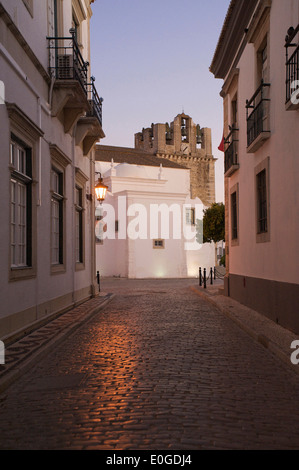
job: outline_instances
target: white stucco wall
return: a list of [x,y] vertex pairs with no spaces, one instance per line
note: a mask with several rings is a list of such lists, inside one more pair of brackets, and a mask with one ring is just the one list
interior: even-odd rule
[[[170,168],[163,168],[155,167],[121,164],[114,164],[111,172],[111,163],[103,162],[96,162],[96,171],[100,172],[109,188],[108,196],[102,206],[104,213],[103,222],[109,224],[109,220],[104,208],[111,205],[114,209],[116,218],[119,222],[119,232],[114,240],[109,236],[101,245],[97,244],[97,268],[103,276],[116,276],[134,278],[182,278],[198,276],[199,265],[208,269],[214,265],[215,256],[214,245],[207,244],[202,247],[197,244],[196,249],[189,244],[195,241],[195,227],[188,227],[193,234],[192,240],[185,237],[183,221],[185,217],[184,206],[197,207],[196,216],[202,219],[203,205],[199,199],[191,200],[189,191],[190,187],[189,170]],[[166,223],[164,227],[165,232],[159,232],[157,237],[153,231],[157,220],[164,220]],[[153,242],[155,238],[164,240],[164,248],[153,248]],[[161,219],[157,219],[157,210],[161,210],[164,215]],[[132,234],[128,231],[132,228]]]
[[[92,244],[94,240],[93,234],[94,212],[92,204],[83,193],[85,226],[84,268],[76,271],[75,251],[74,187],[75,183],[75,168],[78,167],[89,179],[94,177],[94,167],[91,167],[89,156],[83,158],[82,149],[75,145],[73,136],[65,133],[63,125],[58,119],[51,116],[51,108],[49,102],[49,86],[28,57],[1,17],[0,38],[0,79],[5,85],[5,101],[17,105],[20,109],[44,134],[36,143],[33,150],[34,180],[33,189],[37,203],[33,208],[36,213],[36,239],[37,271],[35,277],[11,282],[8,277],[11,269],[9,256],[10,238],[10,170],[9,166],[10,134],[10,123],[5,103],[0,105],[0,132],[2,175],[0,189],[0,197],[3,202],[0,214],[0,257],[1,261],[0,282],[0,316],[1,336],[11,330],[15,330],[61,308],[69,307],[74,302],[87,297],[95,276]],[[57,145],[70,161],[65,170],[65,271],[55,274],[51,273],[51,190],[50,186],[51,158],[49,146],[51,143]],[[32,18],[21,0],[3,1],[4,7],[15,23],[42,65],[47,70],[48,65],[47,22],[47,9],[44,2],[34,2],[34,14]],[[64,18],[68,28],[71,24],[71,18]],[[86,182],[86,192],[90,193],[90,183]],[[71,0],[62,2],[70,8]],[[88,51],[87,44],[84,51]]]

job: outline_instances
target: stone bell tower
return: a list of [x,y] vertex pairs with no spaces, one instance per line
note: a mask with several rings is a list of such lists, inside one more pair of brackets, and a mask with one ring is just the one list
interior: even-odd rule
[[208,206],[215,202],[215,159],[212,154],[211,129],[207,128],[202,128],[198,125],[194,124],[192,118],[183,113],[176,116],[173,122],[161,124],[152,124],[150,128],[143,128],[141,132],[135,134],[135,148],[155,155],[158,157],[172,160],[186,168],[190,168],[191,192],[191,198],[199,197],[204,205]]

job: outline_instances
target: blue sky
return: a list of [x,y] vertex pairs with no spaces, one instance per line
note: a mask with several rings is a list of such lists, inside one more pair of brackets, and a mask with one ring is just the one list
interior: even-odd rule
[[107,145],[134,147],[134,134],[154,123],[171,122],[175,116],[183,111],[202,127],[212,128],[213,154],[218,160],[216,164],[216,201],[223,201],[223,153],[218,151],[218,146],[222,138],[223,126],[222,100],[219,95],[223,82],[214,78],[209,69],[229,4],[231,0],[152,0],[148,2],[141,0],[97,0],[92,4],[93,14],[91,22],[91,56],[92,74],[97,78],[95,83],[98,93],[104,98],[103,107],[103,126],[106,137],[100,143]]

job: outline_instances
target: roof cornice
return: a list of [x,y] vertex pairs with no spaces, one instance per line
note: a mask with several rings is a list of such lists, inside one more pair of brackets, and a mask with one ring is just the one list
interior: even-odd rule
[[259,0],[231,0],[222,29],[210,68],[211,73],[213,73],[216,78],[225,78],[231,66],[241,44],[246,34],[246,29]]

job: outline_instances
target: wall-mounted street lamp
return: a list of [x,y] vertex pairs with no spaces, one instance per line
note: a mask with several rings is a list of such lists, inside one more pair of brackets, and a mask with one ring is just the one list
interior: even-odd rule
[[95,191],[97,200],[102,204],[106,196],[106,193],[108,188],[109,187],[104,184],[103,185],[103,180],[100,173],[97,172],[95,172],[101,176],[98,179],[98,182],[95,187]]

